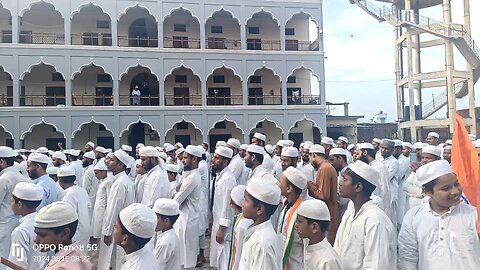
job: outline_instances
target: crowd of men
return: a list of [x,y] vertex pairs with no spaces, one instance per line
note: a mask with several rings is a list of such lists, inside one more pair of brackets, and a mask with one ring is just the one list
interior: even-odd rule
[[[206,143],[200,145],[164,144],[162,148],[137,144],[135,149],[126,145],[115,151],[88,142],[83,151],[70,149],[52,152],[45,147],[29,150],[0,146],[0,255],[4,264],[13,269],[92,269],[89,254],[98,252],[97,270],[118,269],[192,269],[203,266],[208,256],[212,267],[220,269],[264,270],[299,269],[398,269],[416,269],[476,269],[480,263],[480,243],[477,231],[477,211],[463,195],[461,186],[450,165],[452,148],[450,139],[440,144],[438,133],[430,132],[425,142],[412,143],[386,139],[353,145],[343,136],[336,141],[324,136],[319,145],[306,140],[296,148],[291,140],[280,140],[274,145],[267,144],[266,134],[255,133],[250,144],[243,144],[236,138],[217,142],[211,154]],[[205,237],[211,237],[209,254],[205,254]],[[480,141],[472,139],[480,153]]]

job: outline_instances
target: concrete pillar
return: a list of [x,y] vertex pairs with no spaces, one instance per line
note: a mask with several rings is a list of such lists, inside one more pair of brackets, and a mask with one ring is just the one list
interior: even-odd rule
[[19,16],[15,13],[13,14],[12,15],[12,43],[14,44],[19,43],[19,33],[20,29],[19,24]]
[[[472,119],[472,122],[470,128],[470,133],[475,134],[476,134],[476,124],[475,101],[474,83],[473,76],[472,67],[469,63],[467,66],[467,70],[469,75],[468,84],[468,88],[469,110],[469,115]],[[464,24],[465,30],[469,33],[471,33],[471,29],[470,8],[470,0],[465,0],[463,1],[464,9]]]
[[68,107],[72,106],[72,80],[70,78],[66,78],[65,83],[65,105]]
[[20,99],[21,85],[19,80],[17,79],[13,79],[13,107],[19,107],[20,105]]
[[281,51],[285,51],[285,25],[281,24],[280,27],[280,49]]
[[243,106],[247,106],[248,104],[248,78],[244,78],[242,81],[242,104]]
[[241,24],[240,27],[240,32],[241,46],[241,50],[247,50],[247,45],[246,32],[246,28],[245,24]]
[[[404,115],[403,110],[404,110],[402,100],[403,92],[403,88],[399,85],[399,81],[402,79],[401,54],[402,46],[400,43],[399,45],[395,45],[395,64],[396,86],[397,108],[397,121],[406,120],[402,118]],[[395,26],[394,29],[395,40],[397,40],[401,35],[401,29],[403,29],[399,26]],[[397,18],[399,16],[397,6],[393,5],[392,11],[395,12]],[[403,134],[402,132],[398,132],[399,134]]]
[[71,21],[69,13],[64,16],[64,31],[65,45],[71,45]]
[[112,45],[113,47],[117,47],[118,45],[118,22],[116,18],[117,17],[113,17],[111,21],[112,41]]
[[[413,70],[413,47],[412,32],[410,27],[406,27],[407,35],[407,45],[408,77],[409,101],[409,105],[410,119],[407,119],[411,122],[410,129],[411,137],[411,141],[417,141],[416,123],[415,112],[415,100],[414,93]],[[405,1],[405,11],[410,11],[411,9],[410,0]]]
[[200,48],[202,49],[206,49],[205,40],[206,40],[205,27],[205,19],[203,18],[204,14],[204,4],[200,4],[200,14],[202,14],[202,17],[199,18],[200,36]]
[[[446,79],[446,83],[448,102],[447,108],[448,114],[448,118],[450,134],[453,134],[455,123],[456,103],[455,90],[453,82],[454,60],[453,55],[454,57],[453,44],[451,40],[445,40],[445,51]],[[448,27],[450,27],[452,22],[451,15],[451,11],[450,0],[443,0],[443,14],[444,24]]]
[[163,48],[164,45],[163,38],[164,40],[163,35],[163,21],[160,21],[157,23],[158,27],[157,25],[158,33],[158,46],[159,48]]
[[201,106],[207,106],[207,84],[206,80],[201,80]]
[[281,89],[280,89],[282,100],[282,105],[287,105],[287,86],[286,79],[284,79],[281,83]]
[[115,79],[113,81],[113,105],[116,106],[120,106],[120,91],[119,80]]

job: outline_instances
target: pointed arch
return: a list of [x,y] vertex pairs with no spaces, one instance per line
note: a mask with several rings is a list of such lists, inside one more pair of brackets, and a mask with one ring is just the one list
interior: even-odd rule
[[27,70],[22,73],[20,77],[20,80],[23,80],[26,75],[31,73],[33,69],[34,68],[42,65],[49,66],[53,67],[56,72],[61,74],[65,80],[66,77],[65,74],[64,74],[59,70],[58,70],[54,64],[50,64],[50,63],[44,61],[42,56],[41,59],[38,63],[31,64],[27,69]]
[[305,115],[304,114],[303,118],[295,121],[292,126],[289,127],[288,132],[289,134],[291,130],[291,129],[295,127],[296,124],[300,122],[305,121],[311,122],[313,127],[319,129],[320,133],[324,133],[323,132],[322,128],[318,125],[317,124],[314,120],[309,118]]
[[106,14],[109,17],[110,21],[112,16],[101,7],[101,6],[94,3],[91,0],[87,3],[85,3],[78,6],[77,9],[72,12],[70,18],[73,19],[73,17],[79,14],[82,10],[83,9],[87,7],[93,7],[98,8],[100,9],[102,13]]
[[127,127],[120,132],[120,137],[122,137],[123,136],[125,131],[129,131],[133,125],[140,123],[149,125],[153,131],[155,131],[158,135],[162,134],[158,131],[160,130],[155,129],[153,125],[150,123],[146,121],[144,121],[139,115],[138,120],[132,122],[127,125]]
[[166,136],[169,131],[174,130],[175,125],[179,123],[184,122],[191,124],[192,124],[195,130],[199,130],[202,136],[204,136],[203,131],[202,132],[201,128],[197,127],[194,121],[190,121],[186,119],[185,120],[185,115],[182,115],[182,119],[176,122],[174,122],[170,128],[166,130],[164,136]]
[[276,77],[278,77],[279,81],[282,82],[282,77],[277,73],[276,73],[275,69],[268,67],[264,62],[263,65],[260,67],[256,68],[253,72],[254,73],[249,74],[247,78],[247,79],[252,76],[255,75],[256,72],[262,69],[266,69],[267,70],[272,71],[273,75]]
[[148,14],[154,17],[156,22],[158,22],[158,19],[154,13],[150,12],[150,9],[149,11],[148,7],[142,5],[137,2],[135,3],[137,4],[130,6],[126,7],[122,12],[118,14],[117,18],[118,22],[121,18],[122,17],[127,14],[127,12],[136,8],[142,9],[147,11]]
[[232,71],[234,76],[238,77],[241,80],[239,81],[243,81],[243,79],[241,75],[237,73],[235,69],[226,65],[225,66],[225,62],[224,64],[223,62],[221,66],[218,66],[212,69],[212,71],[206,76],[206,80],[215,73],[215,71],[223,69],[221,68],[226,68],[224,69]]
[[1,132],[3,128],[3,131],[8,134],[9,134],[11,139],[14,139],[13,133],[7,130],[5,126],[2,124],[0,124],[0,132]]
[[61,16],[63,20],[64,19],[64,15],[58,10],[56,8],[54,4],[50,2],[43,0],[38,0],[40,1],[35,1],[30,3],[27,7],[22,9],[19,14],[20,17],[23,17],[27,11],[30,11],[34,6],[42,4],[46,4],[52,6],[54,11],[58,12]]
[[215,125],[218,123],[223,122],[229,122],[234,124],[236,128],[240,129],[243,135],[244,134],[244,130],[239,126],[235,120],[228,119],[226,115],[225,115],[223,119],[218,120],[215,122],[214,122],[213,126],[208,129],[207,134],[210,134],[211,130],[215,129]]
[[171,17],[174,12],[181,11],[185,11],[191,15],[192,17],[196,19],[199,24],[200,24],[200,20],[201,21],[199,17],[195,15],[194,14],[192,11],[184,7],[183,6],[181,3],[179,7],[170,9],[170,10],[167,14],[163,16],[163,22],[165,22],[165,20]]
[[47,125],[52,126],[54,127],[56,132],[58,132],[62,134],[65,139],[66,137],[66,136],[64,132],[58,128],[55,124],[45,121],[44,117],[42,117],[41,121],[37,123],[30,125],[29,129],[21,134],[20,139],[24,139],[27,133],[32,133],[34,127],[39,125],[43,124]]
[[277,123],[273,120],[269,119],[267,115],[265,115],[263,119],[256,122],[254,126],[249,130],[249,134],[253,133],[252,132],[256,127],[259,123],[265,122],[269,122],[274,124],[276,128],[280,129],[283,135],[285,132],[281,126],[277,125]]
[[84,125],[85,126],[93,123],[96,124],[103,125],[107,131],[108,131],[112,134],[113,138],[115,136],[113,130],[109,129],[107,125],[104,123],[100,121],[96,121],[92,115],[92,117],[90,121],[88,121],[84,122],[79,125],[72,133],[71,138],[74,139],[77,132],[81,131]]
[[180,65],[172,68],[171,69],[169,72],[170,73],[166,73],[163,79],[165,81],[168,76],[173,75],[174,72],[179,69],[184,68],[191,71],[195,77],[196,76],[201,82],[201,77],[200,75],[196,73],[194,69],[186,65],[182,62]]
[[84,69],[92,67],[96,67],[102,69],[103,73],[110,75],[111,78],[113,78],[113,76],[110,72],[106,71],[106,70],[103,66],[95,64],[93,60],[90,63],[80,66],[78,70],[73,73],[72,72],[71,80],[74,80],[76,76],[81,74],[84,70]]
[[2,9],[2,8],[6,10],[10,13],[10,16],[13,14],[11,9],[10,9],[6,7],[1,3],[0,4],[0,9]]
[[235,17],[233,12],[229,10],[226,9],[222,6],[221,8],[212,12],[205,20],[205,25],[211,18],[212,20],[214,15],[219,13],[224,12],[230,15],[230,17],[240,25],[241,24],[240,20],[236,17]]
[[271,18],[271,19],[275,21],[278,27],[280,27],[280,21],[274,16],[272,12],[266,10],[262,7],[260,10],[253,13],[252,14],[245,22],[246,26],[250,20],[257,14],[265,14]]
[[159,79],[159,75],[154,72],[153,73],[153,69],[146,65],[142,65],[139,61],[137,64],[129,66],[127,68],[124,72],[119,75],[119,80],[123,80],[121,79],[133,69],[138,67],[140,68],[144,68],[148,69],[148,71],[152,74],[156,76],[157,80]]
[[314,19],[312,15],[308,12],[305,12],[302,8],[301,11],[293,13],[285,22],[285,25],[296,16],[301,15],[305,15],[311,19],[316,25],[318,28],[320,24],[321,25],[318,21]]
[[302,64],[302,65],[298,67],[292,69],[290,73],[287,75],[290,76],[296,71],[301,69],[305,69],[309,71],[310,71],[310,72],[313,76],[317,78],[318,81],[321,81],[321,76],[315,73],[313,69],[304,65],[303,61]]

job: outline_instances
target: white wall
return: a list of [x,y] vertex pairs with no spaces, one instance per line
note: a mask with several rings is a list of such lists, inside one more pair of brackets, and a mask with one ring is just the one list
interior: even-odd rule
[[[30,10],[25,12],[23,17],[21,20],[20,31],[32,31],[33,34],[38,33],[36,34],[47,33],[51,34],[64,35],[64,20],[59,12],[55,10],[51,4],[45,3],[40,3],[34,5]],[[36,40],[35,36],[32,43],[53,43],[53,38],[45,38],[42,42],[41,39]],[[64,40],[60,40],[58,36],[55,43],[60,44],[64,44]]]
[[[254,74],[254,76],[262,76],[261,82],[263,83],[258,84],[252,83],[248,83],[248,88],[263,88],[263,94],[264,98],[263,100],[263,104],[275,104],[279,104],[281,99],[281,83],[279,77],[275,76],[272,70],[264,68],[257,70]],[[273,98],[271,94],[273,89]]]
[[97,82],[97,75],[105,73],[102,68],[95,66],[91,66],[83,69],[81,73],[76,75],[72,83],[72,97],[73,95],[72,105],[95,105],[96,87],[113,87],[113,82]]
[[[165,142],[171,143],[172,144],[176,143],[175,140],[175,135],[190,135],[191,144],[195,145],[199,145],[202,144],[203,140],[200,130],[196,129],[195,129],[194,125],[190,123],[188,124],[188,128],[187,130],[181,129],[183,130],[179,130],[176,128],[176,124],[175,124],[173,129],[168,131],[165,137]],[[185,144],[184,147],[186,147]]]
[[[82,44],[83,42],[81,35],[86,32],[91,33],[97,33],[101,34],[106,33],[111,34],[111,27],[108,29],[103,28],[99,29],[96,23],[98,21],[110,21],[110,17],[106,14],[102,12],[100,8],[93,6],[87,6],[74,16],[71,23],[72,44]],[[99,43],[101,42],[99,39]]]
[[[316,80],[316,77],[312,76],[310,71],[304,68],[302,68],[294,71],[290,76],[295,76],[296,78],[296,83],[287,83],[287,88],[301,88],[302,95],[312,95],[311,87],[312,83],[312,80]],[[317,84],[318,86],[318,81]]]
[[[242,104],[242,83],[239,77],[234,75],[233,71],[225,68],[215,70],[213,74],[208,77],[207,82],[207,97],[208,95],[208,88],[222,87],[230,88],[230,93],[232,97],[231,104]],[[214,76],[224,76],[224,83],[214,83],[213,80]]]
[[[191,104],[201,105],[201,83],[199,78],[194,74],[192,70],[182,67],[174,70],[172,74],[168,75],[164,83],[164,90],[166,101],[166,105],[173,105],[173,101],[172,98],[174,94],[174,87],[189,87],[190,103]],[[175,83],[175,75],[187,75],[187,83]]]
[[146,19],[147,31],[150,35],[149,37],[153,39],[158,39],[158,25],[155,19],[146,9],[140,8],[134,8],[128,10],[126,14],[121,17],[118,23],[118,35],[119,39],[118,46],[128,46],[129,44],[127,39],[129,32],[129,28],[132,22],[138,19],[142,18]]
[[100,124],[96,123],[91,123],[87,124],[84,124],[81,128],[80,130],[75,133],[75,137],[72,140],[72,148],[75,149],[83,149],[87,141],[92,141],[96,143],[97,139],[97,137],[113,137],[113,135],[108,130],[104,130],[100,131],[99,128],[100,128]]
[[264,120],[262,123],[262,128],[255,128],[250,131],[250,134],[252,137],[255,132],[260,132],[264,134],[266,134],[266,144],[270,144],[274,145],[278,142],[277,141],[282,139],[283,137],[282,130],[276,126],[276,124],[272,122]]
[[63,134],[57,131],[54,131],[54,127],[50,125],[47,125],[42,123],[42,124],[34,126],[31,133],[29,133],[25,134],[24,139],[24,148],[29,149],[35,148],[33,149],[35,149],[42,146],[45,146],[47,137],[48,138],[64,138]]
[[302,41],[309,41],[309,15],[300,13],[302,14],[297,14],[292,17],[286,24],[285,28],[294,28],[295,30],[295,35],[286,35],[284,39],[288,39]]
[[[200,40],[200,25],[197,19],[191,15],[188,11],[183,10],[179,10],[173,12],[167,17],[163,23],[163,27],[164,37],[170,39],[169,41],[165,41],[164,44],[165,47],[173,47],[172,36],[186,36],[190,39]],[[186,32],[174,32],[174,24],[186,24]],[[189,47],[196,48],[198,47],[199,41],[189,41]]]
[[[25,86],[25,96],[26,94],[25,103],[27,105],[44,105],[44,97],[41,97],[46,95],[46,87],[65,87],[65,82],[62,81],[58,82],[52,82],[52,74],[56,72],[54,67],[47,65],[42,64],[32,68],[30,73],[26,74],[23,79],[21,83],[22,86]],[[27,97],[35,94],[36,97]]]

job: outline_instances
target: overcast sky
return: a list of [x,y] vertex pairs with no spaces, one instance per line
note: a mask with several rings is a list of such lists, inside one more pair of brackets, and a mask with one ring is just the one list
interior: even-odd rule
[[[327,101],[334,102],[350,102],[350,115],[362,115],[366,117],[359,121],[367,121],[376,113],[383,111],[387,113],[389,122],[396,120],[396,110],[394,54],[394,38],[393,27],[386,22],[380,23],[357,6],[352,4],[347,0],[323,0],[324,20],[324,39],[325,45],[326,89]],[[428,52],[422,61],[422,69],[430,71],[443,69],[444,57],[442,50]],[[480,44],[480,0],[471,0],[473,39]],[[462,0],[452,0],[454,22],[462,23],[463,19],[463,13]],[[420,14],[442,21],[441,6],[424,11]],[[435,89],[423,94],[424,101],[429,102],[432,94],[439,95],[442,90]],[[464,97],[462,100],[457,100],[457,109],[465,108],[469,101]],[[480,106],[480,81],[476,85],[476,105]],[[466,63],[458,56],[455,65],[460,69],[466,68]],[[343,113],[343,109],[339,107],[332,110],[332,114],[337,115]],[[440,118],[444,116],[444,112],[439,112],[435,116]],[[374,4],[382,6],[380,2],[369,0]]]

